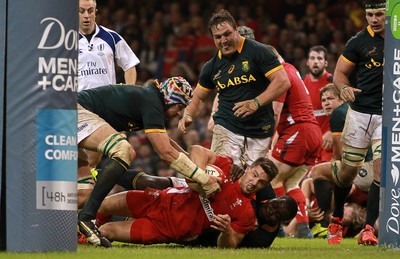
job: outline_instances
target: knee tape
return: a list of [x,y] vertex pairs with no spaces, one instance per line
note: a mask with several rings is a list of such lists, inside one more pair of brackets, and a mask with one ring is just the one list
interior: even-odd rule
[[374,161],[381,158],[381,140],[380,140],[378,141],[377,141],[372,144],[373,160]]
[[332,160],[331,165],[332,178],[336,185],[342,188],[348,187],[341,183],[339,179],[340,170],[340,166],[341,166],[339,161],[333,161]]
[[368,149],[361,149],[350,147],[345,145],[343,147],[342,162],[350,166],[357,167],[361,167],[363,164],[367,150]]
[[78,179],[77,189],[80,190],[86,190],[93,189],[94,185],[93,187],[94,182],[92,178],[93,177],[86,177]]
[[97,148],[97,151],[108,156],[111,159],[113,159],[118,162],[127,169],[130,165],[132,161],[131,157],[130,152],[132,148],[128,141],[127,140],[125,135],[120,133],[116,133],[112,135],[111,135],[103,140],[104,141],[101,141]]

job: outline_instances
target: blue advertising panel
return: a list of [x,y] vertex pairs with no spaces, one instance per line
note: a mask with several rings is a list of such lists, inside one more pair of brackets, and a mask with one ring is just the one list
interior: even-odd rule
[[5,204],[6,216],[6,250],[21,252],[69,251],[76,251],[77,247],[76,233],[77,215],[77,155],[76,134],[77,116],[76,109],[78,37],[78,1],[62,0],[38,0],[32,1],[14,0],[7,2],[6,14],[7,26],[5,38],[7,46],[6,50],[5,99],[5,149],[6,200]]

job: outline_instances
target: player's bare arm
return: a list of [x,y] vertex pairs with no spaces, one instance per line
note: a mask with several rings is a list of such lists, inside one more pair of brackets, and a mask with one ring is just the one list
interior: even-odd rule
[[224,215],[218,214],[220,215],[215,215],[215,216],[212,222],[211,228],[212,228],[221,232],[218,238],[217,242],[217,246],[223,248],[236,248],[244,238],[244,234],[241,234],[234,231],[231,226],[231,219],[229,215],[225,214]]
[[178,124],[178,128],[181,132],[185,134],[186,132],[186,127],[190,126],[193,121],[193,118],[195,118],[200,110],[204,107],[204,103],[210,94],[210,92],[202,90],[200,87],[196,87],[196,89],[194,90],[192,99],[188,106],[185,108],[184,113]]
[[270,81],[270,83],[265,91],[253,99],[240,102],[236,103],[233,109],[236,116],[241,117],[246,117],[252,114],[256,111],[262,106],[270,103],[275,100],[290,88],[290,82],[284,69],[280,69],[267,77]]
[[355,98],[355,93],[357,92],[361,92],[361,90],[356,88],[352,87],[348,79],[354,67],[348,63],[341,57],[342,58],[339,58],[335,69],[333,79],[333,83],[340,93],[339,96],[343,101],[348,102],[354,102]]

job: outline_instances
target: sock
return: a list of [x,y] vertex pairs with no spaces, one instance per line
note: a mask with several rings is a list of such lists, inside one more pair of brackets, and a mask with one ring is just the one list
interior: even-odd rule
[[285,191],[284,186],[279,187],[275,188],[274,187],[274,191],[277,197],[283,196],[287,193]]
[[[315,191],[315,195],[318,203],[318,206],[324,213],[326,215],[330,212],[331,208],[332,192],[332,184],[330,181],[323,179],[317,179],[313,181]],[[329,220],[325,216],[320,222],[322,227],[328,227],[329,223]]]
[[302,223],[307,223],[309,222],[308,217],[305,198],[304,194],[300,188],[296,188],[288,192],[287,195],[291,197],[297,201],[298,207],[298,211],[296,215],[296,219],[299,224]]
[[89,198],[81,210],[78,215],[78,220],[82,221],[86,221],[91,220],[96,218],[96,214],[102,202],[107,195],[112,189],[118,181],[119,179],[126,171],[125,167],[118,162],[113,159],[111,159],[107,164],[100,175],[97,177],[97,181],[91,194]]
[[335,217],[339,218],[340,220],[343,218],[344,210],[344,204],[347,197],[350,191],[352,186],[351,185],[347,187],[343,188],[340,187],[336,185],[336,182],[334,185],[334,203],[335,207],[332,216]]
[[119,185],[128,190],[132,190],[137,189],[133,185],[134,180],[136,181],[140,176],[140,175],[144,174],[144,172],[137,170],[130,169],[120,177],[117,183]]
[[365,223],[370,225],[370,226],[374,227],[375,222],[377,219],[379,215],[379,207],[380,187],[380,182],[378,182],[374,180],[368,192],[367,205],[366,221]]
[[96,226],[99,227],[102,225],[103,225],[111,221],[112,216],[110,215],[106,215],[101,213],[97,213],[96,216]]

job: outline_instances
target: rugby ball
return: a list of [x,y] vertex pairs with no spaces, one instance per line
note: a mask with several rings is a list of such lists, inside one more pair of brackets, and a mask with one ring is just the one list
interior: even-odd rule
[[[220,177],[222,179],[222,183],[224,181],[225,175],[223,171],[218,167],[216,165],[208,164],[205,169],[205,173],[216,177]],[[187,178],[185,179],[189,187],[194,190],[200,194],[204,196],[205,193],[204,193],[203,189],[200,184],[191,179]]]

